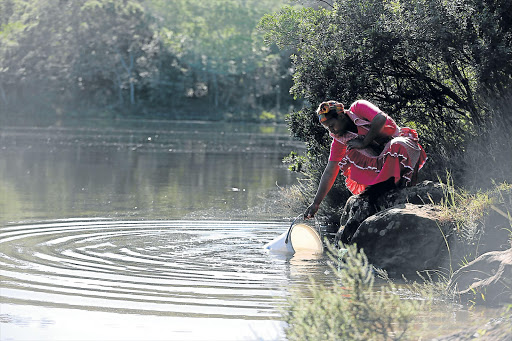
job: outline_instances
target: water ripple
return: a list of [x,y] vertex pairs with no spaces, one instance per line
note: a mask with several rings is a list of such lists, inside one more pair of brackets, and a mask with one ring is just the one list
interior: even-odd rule
[[90,219],[81,219],[6,226],[0,229],[0,264],[2,284],[2,299],[4,303],[27,304],[54,307],[72,307],[89,310],[136,312],[140,314],[162,314],[178,316],[266,319],[278,316],[278,306],[285,298],[290,279],[289,262],[285,259],[266,254],[261,246],[286,229],[288,224],[269,222],[188,221],[119,221]]

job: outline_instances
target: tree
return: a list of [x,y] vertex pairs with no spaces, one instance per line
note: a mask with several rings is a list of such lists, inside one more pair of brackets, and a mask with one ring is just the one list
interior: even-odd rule
[[512,82],[512,66],[507,60],[512,54],[512,36],[510,15],[512,8],[511,0],[493,1],[462,0],[454,2],[439,0],[403,0],[399,1],[365,0],[336,0],[331,7],[316,9],[308,8],[296,9],[288,7],[263,18],[260,25],[264,30],[267,43],[289,48],[295,48],[297,52],[293,59],[295,69],[292,93],[309,101],[309,107],[289,115],[290,127],[294,135],[306,142],[308,149],[306,157],[306,172],[317,182],[320,175],[316,169],[319,160],[325,160],[328,152],[327,132],[318,126],[312,112],[321,101],[332,99],[343,101],[348,105],[355,99],[364,98],[376,103],[402,125],[416,127],[431,160],[428,165],[432,171],[444,169],[449,160],[463,152],[467,141],[485,132],[487,122],[493,119],[488,109],[493,98],[488,97],[490,92],[498,96],[506,96]]
[[154,54],[155,38],[153,30],[149,27],[143,7],[136,1],[107,0],[109,1],[85,1],[80,8],[80,15],[81,21],[75,23],[74,31],[77,43],[77,54],[78,58],[75,62],[74,75],[83,89],[95,94],[104,90],[105,85],[111,86],[118,99],[119,106],[124,105],[124,93],[128,92],[129,102],[133,106],[136,101],[135,89],[144,76],[148,74],[151,66],[148,62]]
[[[0,4],[0,101],[6,112],[61,112],[105,108],[115,111],[159,111],[176,112],[193,107],[198,118],[228,117],[253,118],[253,112],[284,107],[294,104],[284,85],[292,79],[286,54],[262,44],[262,34],[255,28],[262,15],[279,7],[283,1],[263,0],[221,0],[217,1],[183,0],[168,1],[154,0],[43,0],[39,1],[19,0],[3,0]],[[188,110],[187,118],[193,118]]]
[[40,111],[42,102],[53,107],[69,103],[83,105],[102,106],[116,104],[123,107],[126,96],[130,105],[136,104],[138,90],[143,93],[155,71],[154,64],[162,54],[168,52],[159,50],[158,38],[150,26],[150,21],[139,1],[111,0],[100,1],[92,0],[45,0],[36,2],[8,1],[2,5],[9,10],[9,15],[3,20],[0,37],[3,43],[0,48],[0,69],[3,81],[0,87],[0,96],[6,101],[12,96],[12,103],[27,103],[34,102]]
[[3,94],[4,102],[9,103],[23,102],[28,96],[35,97],[40,93],[36,90],[43,83],[47,88],[54,89],[62,88],[61,80],[67,75],[69,65],[66,61],[71,50],[65,43],[64,32],[59,32],[58,22],[63,19],[61,11],[44,12],[51,3],[44,1],[35,3],[27,1],[11,1],[7,0],[2,5],[9,15],[2,19],[0,53],[0,69],[3,88]]
[[286,64],[287,58],[278,51],[265,46],[262,42],[262,34],[257,29],[257,25],[262,15],[280,7],[282,2],[254,0],[224,0],[216,1],[186,0],[166,1],[152,0],[147,2],[147,6],[157,19],[166,45],[174,51],[186,70],[187,76],[184,80],[189,98],[200,98],[203,103],[206,98],[209,109],[241,111],[269,105],[265,101],[277,107],[277,102],[289,104],[292,102],[288,94],[281,92],[280,84],[286,77],[290,78]]

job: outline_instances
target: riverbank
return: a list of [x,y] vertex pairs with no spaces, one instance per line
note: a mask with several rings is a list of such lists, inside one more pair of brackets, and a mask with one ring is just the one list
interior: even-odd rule
[[[374,339],[383,340],[417,340],[437,338],[441,340],[465,340],[468,336],[482,340],[508,340],[512,332],[512,284],[509,258],[512,226],[512,186],[503,182],[486,191],[471,192],[461,189],[455,189],[450,183],[434,187],[444,189],[439,193],[432,193],[432,203],[428,205],[428,198],[418,199],[423,202],[412,204],[417,198],[403,198],[410,203],[382,209],[381,213],[370,216],[367,223],[361,222],[360,228],[364,230],[372,223],[373,235],[366,236],[379,245],[368,250],[368,258],[360,244],[362,256],[357,264],[353,264],[353,260],[341,259],[333,250],[333,270],[338,277],[342,287],[323,288],[312,292],[313,301],[304,306],[301,297],[291,297],[290,302],[290,311],[285,314],[289,327],[287,334],[292,340],[308,335],[328,340],[349,338],[356,340]],[[384,217],[386,212],[403,211],[413,206],[433,210],[437,223],[445,227],[440,240],[430,248],[444,246],[443,260],[436,262],[436,267],[416,269],[423,270],[421,277],[402,283],[400,274],[394,273],[392,280],[384,273],[377,271],[389,282],[389,287],[382,287],[377,295],[373,289],[372,259],[381,261],[378,255],[387,255],[386,267],[393,268],[393,262],[401,262],[408,257],[416,258],[417,265],[426,264],[420,258],[431,250],[426,249],[413,255],[403,255],[404,250],[395,250],[401,243],[392,241],[392,231],[387,231],[388,224],[384,224],[384,234],[374,233],[379,227],[377,215]],[[485,311],[473,325],[451,325],[450,332],[440,328],[434,328],[421,322],[428,313],[441,307],[450,310],[457,306],[463,307],[469,311],[481,308]],[[486,263],[476,272],[470,272],[476,267],[475,262],[500,254],[504,254],[502,263]],[[424,239],[425,230],[403,226],[400,233],[415,234],[420,241]],[[353,309],[355,316],[350,316],[338,310]],[[434,228],[429,232],[433,235],[441,233],[441,227]],[[468,271],[470,280],[459,275]],[[414,236],[407,236],[413,245]],[[400,257],[393,257],[389,255],[402,253]],[[394,307],[393,314],[388,311],[389,307]],[[453,324],[445,319],[440,323]],[[335,322],[325,325],[325,320]],[[380,323],[383,328],[374,327]],[[410,217],[416,214],[411,210]],[[353,211],[350,207],[345,211]],[[393,250],[387,250],[391,245]],[[348,203],[359,202],[352,200]]]
[[22,110],[9,110],[3,109],[0,113],[0,125],[52,125],[55,121],[69,120],[92,119],[112,120],[113,121],[126,119],[153,120],[196,120],[218,122],[238,122],[270,124],[269,123],[281,124],[285,122],[285,117],[289,111],[293,110],[293,107],[281,108],[246,107],[242,108],[217,108],[204,101],[190,101],[179,106],[153,107],[145,105],[137,105],[120,107],[114,106],[87,108],[74,107],[42,106],[26,107]]

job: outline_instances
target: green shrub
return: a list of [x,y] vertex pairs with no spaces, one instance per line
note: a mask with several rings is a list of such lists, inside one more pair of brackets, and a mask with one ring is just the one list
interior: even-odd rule
[[[322,101],[332,99],[344,102],[346,106],[356,99],[369,99],[395,119],[399,125],[416,128],[429,159],[419,177],[434,178],[448,167],[459,183],[482,184],[492,176],[497,181],[510,180],[511,146],[507,141],[511,139],[510,86],[512,82],[512,64],[508,62],[512,48],[510,13],[512,2],[508,1],[497,7],[492,1],[464,0],[454,2],[417,0],[391,1],[334,0],[332,5],[317,9],[287,7],[274,14],[265,16],[260,23],[267,43],[294,50],[293,63],[294,83],[290,91],[297,98],[303,98],[305,105],[302,110],[291,112],[287,119],[292,134],[306,143],[307,151],[303,159],[293,158],[291,168],[300,169],[314,185],[302,188],[305,197],[312,198],[311,188],[319,181],[328,156],[330,139],[326,131],[318,124],[314,114],[315,107]],[[339,180],[327,197],[328,203],[321,206],[333,212],[344,204],[349,194]]]
[[341,249],[337,251],[330,247],[330,252],[332,264],[331,268],[337,278],[330,287],[316,284],[312,279],[310,289],[311,297],[306,297],[299,293],[294,293],[288,301],[289,307],[284,313],[284,319],[288,324],[286,335],[289,340],[397,340],[406,339],[409,325],[419,305],[417,301],[400,299],[393,284],[389,283],[376,290],[374,284],[375,278],[372,267],[368,262],[364,252],[358,252],[356,246],[350,245],[346,250],[345,255]]

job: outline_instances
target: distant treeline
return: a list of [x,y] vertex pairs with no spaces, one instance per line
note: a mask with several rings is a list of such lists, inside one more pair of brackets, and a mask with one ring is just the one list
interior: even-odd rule
[[261,34],[256,28],[261,17],[280,8],[287,0],[171,0],[0,0],[0,116],[33,113],[91,113],[101,111],[138,114],[151,113],[177,118],[199,118],[212,119],[234,117],[271,119],[279,112],[287,112],[295,103],[289,91],[292,84],[289,52],[265,46]]

